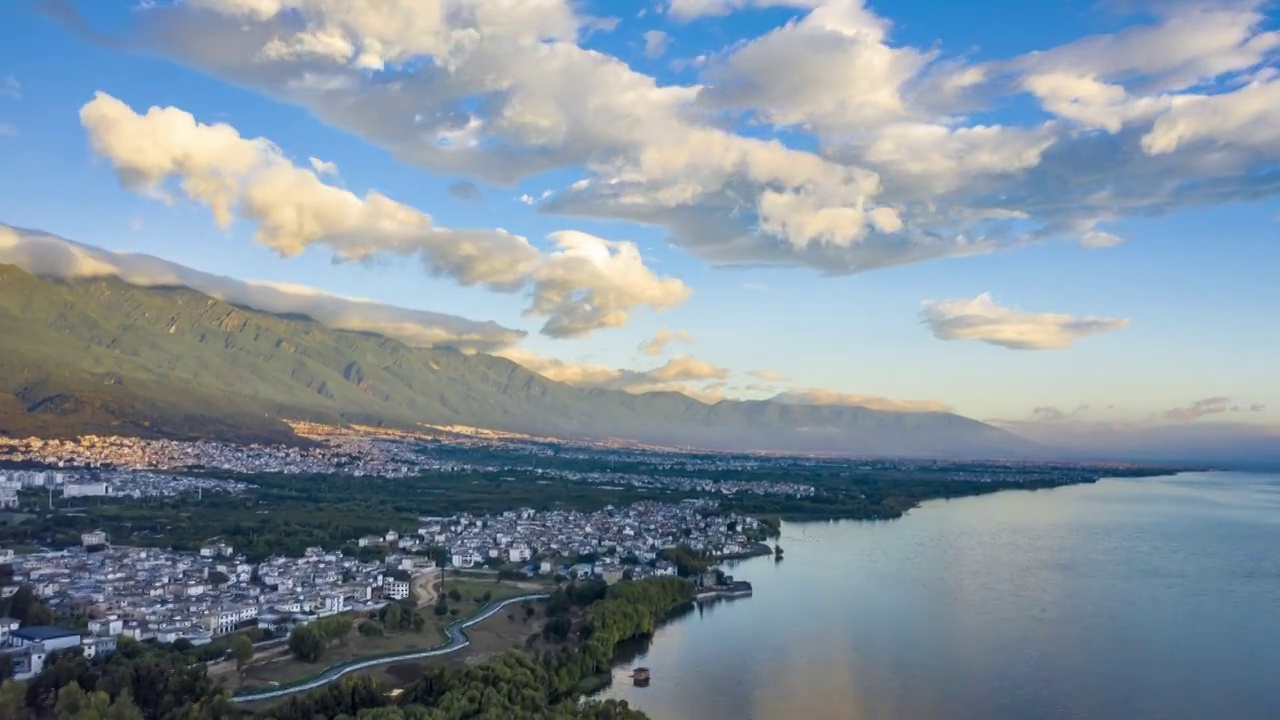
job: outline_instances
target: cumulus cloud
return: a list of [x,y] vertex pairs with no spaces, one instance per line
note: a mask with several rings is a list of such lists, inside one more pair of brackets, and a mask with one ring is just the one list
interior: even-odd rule
[[974,340],[1012,349],[1029,350],[1046,350],[1067,349],[1077,340],[1084,337],[1127,327],[1130,322],[1126,319],[1085,317],[1079,318],[1066,314],[1025,312],[1002,306],[995,302],[989,293],[983,293],[974,298],[943,301],[926,301],[921,312],[922,321],[939,340]]
[[205,273],[148,255],[112,252],[47,234],[0,224],[0,263],[11,264],[40,276],[67,280],[112,277],[143,287],[187,287],[225,302],[275,314],[303,315],[334,329],[381,334],[416,347],[451,347],[467,351],[492,352],[517,343],[526,333],[491,322],[481,322],[445,314],[402,308],[360,299],[342,297],[300,285],[246,281]]
[[583,363],[545,357],[525,348],[513,347],[495,353],[549,379],[575,386],[622,390],[636,394],[654,392],[674,392],[684,394],[704,402],[714,402],[724,398],[725,380],[729,377],[730,371],[690,356],[675,357],[662,365],[645,370],[624,369],[593,363]]
[[549,236],[560,249],[546,256],[533,272],[533,301],[527,314],[551,317],[542,330],[551,337],[574,337],[602,328],[622,327],[628,323],[630,310],[637,307],[648,307],[656,311],[666,310],[685,301],[692,293],[679,279],[658,276],[645,266],[634,243],[609,241],[578,231],[559,231]]
[[774,402],[797,405],[838,406],[863,407],[868,409],[892,412],[912,412],[935,413],[951,412],[951,408],[944,403],[930,400],[898,400],[876,396],[846,393],[822,389],[803,389],[781,393],[773,398]]
[[653,338],[640,344],[638,350],[645,355],[658,356],[665,353],[669,344],[676,341],[688,344],[693,342],[691,334],[685,330],[674,331],[664,328],[658,330]]
[[[792,7],[794,20],[717,52],[704,52],[697,84],[665,84],[605,52],[579,44],[595,24],[570,0],[447,0],[442,3],[372,0],[189,0],[134,12],[130,46],[169,57],[310,111],[321,119],[388,149],[406,162],[503,184],[564,169],[578,179],[537,204],[546,213],[630,221],[665,228],[672,242],[715,264],[805,266],[827,273],[847,273],[1017,247],[1058,237],[1101,248],[1120,240],[1096,224],[1162,215],[1185,207],[1240,202],[1280,194],[1275,65],[1280,39],[1264,0],[1150,3],[1122,29],[1011,57],[979,62],[944,54],[939,43],[914,46],[895,40],[892,21],[858,0],[668,0],[665,16],[682,22],[762,7]],[[990,118],[1031,99],[1049,116],[994,125]]]
[[[122,185],[131,190],[167,198],[174,190],[209,207],[220,227],[228,227],[237,215],[257,226],[256,240],[285,256],[293,256],[314,245],[326,246],[341,261],[360,261],[388,255],[416,258],[434,275],[449,277],[464,285],[482,285],[501,293],[532,289],[532,301],[525,314],[548,318],[542,332],[555,337],[575,336],[627,323],[631,311],[644,305],[659,311],[684,301],[690,292],[680,280],[655,276],[644,264],[634,243],[610,241],[570,230],[551,235],[559,250],[543,254],[524,238],[501,229],[456,230],[437,226],[430,215],[372,190],[362,196],[324,182],[315,170],[295,166],[276,145],[263,138],[247,139],[226,124],[205,125],[181,109],[153,107],[141,115],[110,95],[99,93],[81,109],[81,120],[97,153],[111,161]],[[332,173],[328,164],[312,161]]]
[[759,369],[748,372],[748,374],[753,377],[766,382],[785,382],[788,378],[783,372],[771,369]]

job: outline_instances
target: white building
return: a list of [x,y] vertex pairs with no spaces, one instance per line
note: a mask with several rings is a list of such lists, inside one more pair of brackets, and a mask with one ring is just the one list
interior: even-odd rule
[[116,636],[122,634],[124,626],[123,620],[114,615],[104,619],[89,620],[88,628],[91,633],[96,636]]
[[0,509],[17,509],[21,503],[18,495],[15,491],[8,489],[0,490]]
[[391,579],[384,580],[384,595],[395,600],[400,600],[407,599],[410,595],[410,583],[406,581],[399,581]]
[[105,532],[100,530],[89,532],[81,533],[81,541],[83,546],[103,545],[107,543],[107,536]]
[[319,610],[319,615],[326,616],[342,613],[346,608],[346,604],[344,598],[340,595],[328,595],[322,598],[321,604]]
[[14,551],[10,549],[0,549],[0,564],[7,564],[12,563],[15,555]]
[[96,482],[94,483],[70,484],[64,486],[63,491],[64,498],[79,497],[98,497],[110,495],[110,486],[104,482]]
[[208,620],[210,630],[216,635],[222,635],[233,631],[243,623],[255,621],[259,613],[257,605],[247,605],[243,606],[227,606],[219,608],[210,614]]
[[466,551],[462,552],[456,552],[452,554],[451,561],[452,565],[456,567],[467,568],[473,567],[481,563],[482,559],[479,554],[474,551]]

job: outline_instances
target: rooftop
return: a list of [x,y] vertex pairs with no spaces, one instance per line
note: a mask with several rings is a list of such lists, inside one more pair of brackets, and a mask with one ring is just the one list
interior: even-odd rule
[[76,631],[50,626],[25,626],[13,631],[12,636],[36,642],[74,636],[79,637],[80,633]]

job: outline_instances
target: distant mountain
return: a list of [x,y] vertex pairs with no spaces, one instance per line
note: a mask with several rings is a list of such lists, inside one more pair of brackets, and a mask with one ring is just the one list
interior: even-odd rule
[[809,406],[760,401],[725,401],[710,405],[673,392],[635,395],[622,391],[583,389],[551,381],[505,359],[444,349],[420,349],[379,335],[333,329],[306,318],[275,315],[229,304],[185,287],[137,287],[115,278],[69,281],[40,278],[11,265],[0,265],[0,433],[14,435],[128,434],[256,440],[285,439],[291,434],[281,418],[412,427],[420,423],[457,424],[565,438],[615,439],[708,449],[843,453],[856,455],[978,457],[1025,455],[1036,446],[1003,430],[949,413],[895,413],[856,407]]

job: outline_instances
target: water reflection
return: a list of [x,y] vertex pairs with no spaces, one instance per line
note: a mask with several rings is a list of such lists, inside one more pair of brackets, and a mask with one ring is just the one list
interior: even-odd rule
[[[738,562],[731,573],[755,584],[754,597],[708,605],[665,624],[652,641],[627,647],[607,696],[626,699],[658,720],[776,720],[823,719],[1002,720],[1077,718],[1176,720],[1209,717],[1273,720],[1280,705],[1280,687],[1268,676],[1280,663],[1280,494],[1280,478],[1259,476],[1200,475],[1147,481],[1109,481],[1093,486],[930,503],[896,522],[786,525],[782,541],[788,556],[781,564],[766,558]],[[652,668],[652,685],[637,689],[625,678],[636,664]]]

